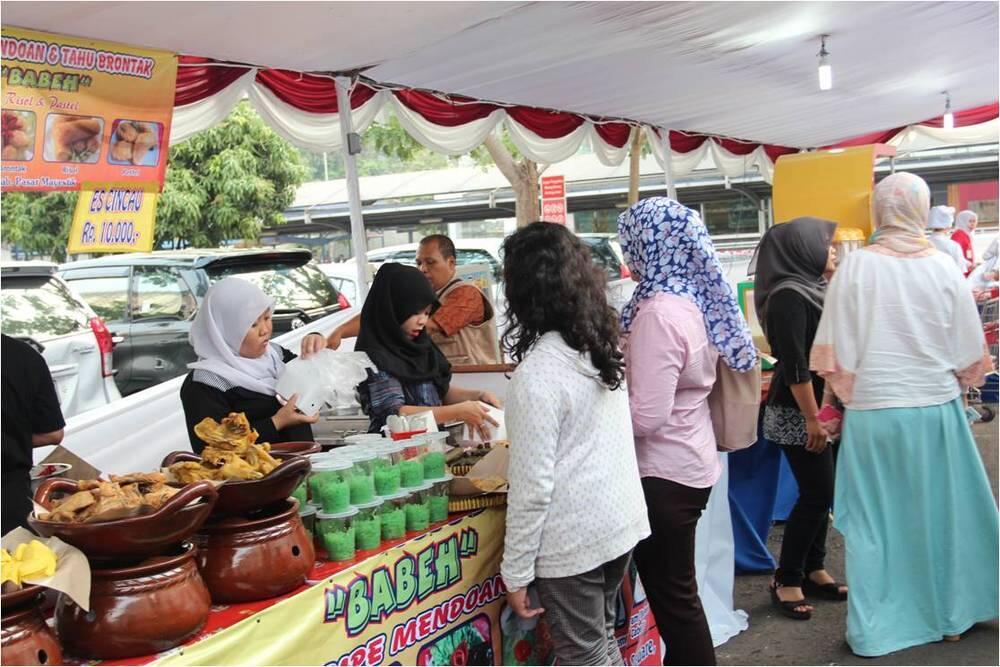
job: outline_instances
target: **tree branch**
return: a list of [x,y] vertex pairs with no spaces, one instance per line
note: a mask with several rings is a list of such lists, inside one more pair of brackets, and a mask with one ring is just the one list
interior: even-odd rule
[[485,138],[484,145],[491,156],[495,164],[500,171],[511,184],[515,184],[520,179],[519,170],[512,155],[498,138],[495,133],[491,133]]

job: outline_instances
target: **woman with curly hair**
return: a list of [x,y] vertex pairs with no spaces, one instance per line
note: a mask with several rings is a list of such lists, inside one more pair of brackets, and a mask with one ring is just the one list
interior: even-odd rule
[[[511,376],[507,400],[506,423],[510,440],[509,488],[505,547],[501,570],[512,609],[525,619],[545,612],[559,664],[571,665],[624,664],[614,634],[617,595],[633,548],[649,531],[634,449],[616,312],[607,303],[604,278],[581,241],[562,225],[536,222],[508,237],[503,245],[508,327],[503,344],[518,367]],[[537,600],[528,601],[528,585],[537,593]]]
[[726,281],[707,230],[697,214],[671,198],[655,197],[638,202],[619,216],[618,229],[625,258],[638,286],[622,313],[632,426],[652,534],[635,548],[635,561],[660,632],[666,642],[669,664],[715,665],[715,655],[709,628],[698,593],[695,569],[695,528],[721,471],[708,403],[720,354],[726,365],[738,372],[751,371],[758,362],[753,340],[732,290]]

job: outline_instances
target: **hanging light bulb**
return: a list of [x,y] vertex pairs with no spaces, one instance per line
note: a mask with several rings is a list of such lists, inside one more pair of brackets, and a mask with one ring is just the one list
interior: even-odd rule
[[821,35],[821,49],[818,55],[819,59],[818,74],[820,90],[826,91],[831,89],[833,84],[832,73],[832,66],[828,63],[829,53],[826,49],[825,41],[828,35]]
[[946,96],[945,112],[943,118],[943,129],[950,130],[954,129],[954,116],[951,110],[951,104],[950,95],[947,90],[942,93]]

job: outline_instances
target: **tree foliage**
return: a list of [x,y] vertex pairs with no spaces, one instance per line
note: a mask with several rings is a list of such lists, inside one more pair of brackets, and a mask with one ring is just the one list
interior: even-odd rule
[[[285,223],[282,212],[292,203],[297,188],[306,176],[298,151],[280,137],[244,102],[220,125],[197,134],[188,140],[171,148],[163,190],[157,206],[155,242],[158,248],[164,241],[176,246],[214,247],[229,239],[257,240],[263,227]],[[30,253],[50,256],[57,261],[63,261],[77,193],[7,193],[2,198],[3,233],[5,241],[19,246]]]
[[49,256],[55,261],[64,261],[70,225],[77,197],[77,192],[41,193],[5,193],[0,200],[2,223],[2,234],[4,242],[17,245],[30,254],[35,255]]
[[[390,115],[387,119],[373,123],[362,133],[363,151],[357,158],[358,176],[370,176],[447,168],[456,164],[458,160],[430,150],[415,140],[403,129],[395,115]],[[307,170],[306,180],[324,180],[323,155],[300,149],[301,158]],[[329,179],[342,179],[347,175],[341,153],[328,153],[326,168]]]

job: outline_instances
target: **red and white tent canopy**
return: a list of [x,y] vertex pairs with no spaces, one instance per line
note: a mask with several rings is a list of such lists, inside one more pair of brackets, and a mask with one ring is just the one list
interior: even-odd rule
[[[998,4],[993,2],[716,2],[625,3],[419,2],[246,2],[4,2],[4,23],[79,36],[129,42],[201,57],[185,58],[178,84],[175,141],[219,121],[243,95],[290,141],[309,150],[336,150],[340,139],[332,72],[360,72],[363,78],[351,94],[355,128],[363,127],[389,104],[409,131],[424,144],[452,155],[468,152],[502,121],[521,150],[541,162],[554,162],[573,154],[582,141],[590,141],[603,162],[621,162],[633,127],[670,128],[674,156],[711,153],[722,168],[765,168],[780,152],[837,144],[874,131],[882,141],[920,140],[925,143],[995,141],[998,89]],[[816,80],[818,36],[827,33],[836,87],[820,92]],[[944,108],[943,90],[950,91],[953,109],[961,110],[954,135],[932,129]],[[682,174],[695,155],[674,165]],[[209,62],[242,63],[247,67],[218,66]]]

